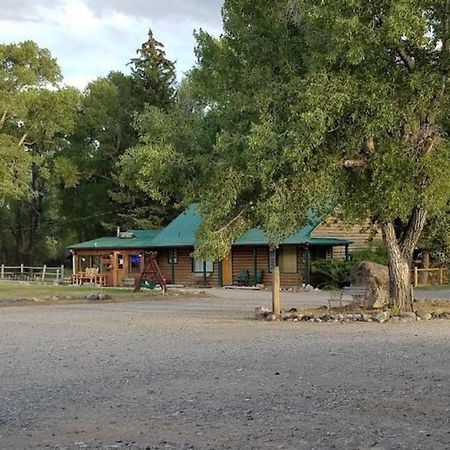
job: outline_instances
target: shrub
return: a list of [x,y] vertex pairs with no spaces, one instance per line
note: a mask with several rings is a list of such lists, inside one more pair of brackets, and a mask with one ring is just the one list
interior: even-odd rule
[[362,261],[367,261],[384,265],[388,265],[388,257],[386,252],[384,248],[380,246],[376,247],[370,247],[366,249],[351,253],[350,257],[354,265]]
[[331,259],[323,260],[317,260],[312,263],[311,272],[316,283],[319,288],[331,289],[342,288],[345,286],[349,286],[351,282],[351,274],[353,267],[362,261],[368,261],[384,265],[388,265],[388,257],[383,247],[372,247],[363,250],[351,253],[351,260],[347,262],[345,261]]
[[311,272],[319,288],[331,289],[334,288],[341,288],[350,285],[350,278],[351,270],[354,265],[354,262],[348,262],[332,259],[327,259],[325,260],[317,260],[312,263]]

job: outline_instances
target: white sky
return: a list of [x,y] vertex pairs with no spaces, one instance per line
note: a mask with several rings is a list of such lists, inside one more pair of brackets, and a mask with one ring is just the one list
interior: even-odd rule
[[65,83],[83,89],[90,80],[106,75],[111,70],[127,71],[126,63],[135,56],[136,49],[146,40],[148,29],[152,29],[157,39],[165,44],[168,58],[177,61],[177,70],[179,79],[195,62],[193,30],[201,28],[215,35],[221,34],[221,20],[220,11],[223,0],[0,0],[0,42],[5,43],[33,40],[41,47],[48,48],[61,66]]

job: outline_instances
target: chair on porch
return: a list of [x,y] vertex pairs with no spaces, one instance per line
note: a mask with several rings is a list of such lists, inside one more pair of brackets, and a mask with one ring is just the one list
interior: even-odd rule
[[253,281],[254,281],[255,285],[261,284],[263,275],[263,271],[261,270],[256,270],[256,275]]
[[249,282],[249,271],[246,269],[242,269],[239,276],[234,278],[233,280],[233,284],[235,285],[242,286],[247,286]]

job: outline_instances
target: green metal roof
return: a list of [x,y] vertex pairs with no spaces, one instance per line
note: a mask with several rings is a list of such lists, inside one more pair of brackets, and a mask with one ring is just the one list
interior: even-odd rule
[[151,248],[153,239],[157,236],[160,231],[158,230],[128,230],[136,237],[132,238],[103,237],[70,246],[69,249],[131,249],[135,248],[138,249]]
[[[310,243],[311,238],[311,234],[321,222],[321,220],[313,211],[308,212],[306,225],[294,234],[286,239],[282,244],[301,244]],[[268,245],[269,241],[265,232],[259,228],[255,228],[249,230],[240,238],[233,245]],[[340,243],[335,245],[341,245]]]
[[[203,221],[202,217],[198,215],[196,205],[193,204],[166,227],[158,235],[152,242],[152,247],[194,247],[196,239],[196,233]],[[320,245],[337,246],[349,244],[352,242],[343,239],[325,238],[312,238],[311,234],[318,226],[322,220],[312,211],[308,213],[308,223],[298,231],[283,242],[283,244],[301,244]],[[269,241],[265,232],[257,227],[249,230],[233,244],[237,246],[250,245],[268,245]]]
[[201,216],[197,214],[197,208],[195,204],[193,204],[176,218],[157,235],[153,240],[152,247],[189,247],[194,246],[196,238],[196,233],[203,220]]
[[[204,220],[197,212],[197,206],[193,204],[176,218],[167,226],[162,230],[129,230],[135,237],[130,239],[113,237],[103,237],[71,246],[68,248],[75,249],[118,249],[135,248],[139,249],[169,247],[194,247],[196,239],[196,232]],[[312,212],[308,212],[308,223],[294,234],[285,240],[282,244],[288,244],[297,245],[302,244],[330,246],[340,246],[349,244],[352,242],[344,239],[328,238],[314,238],[310,235],[317,227],[321,223],[321,219]],[[249,230],[233,244],[237,246],[250,245],[268,245],[269,241],[265,232],[257,227]]]

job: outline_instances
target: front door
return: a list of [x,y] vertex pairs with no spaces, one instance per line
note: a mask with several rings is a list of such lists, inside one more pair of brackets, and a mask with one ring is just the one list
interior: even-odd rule
[[115,253],[114,276],[114,285],[117,286],[121,286],[123,282],[124,274],[124,254],[122,253]]
[[233,284],[232,267],[232,257],[231,252],[227,257],[223,259],[222,263],[223,283],[224,286],[230,286]]

